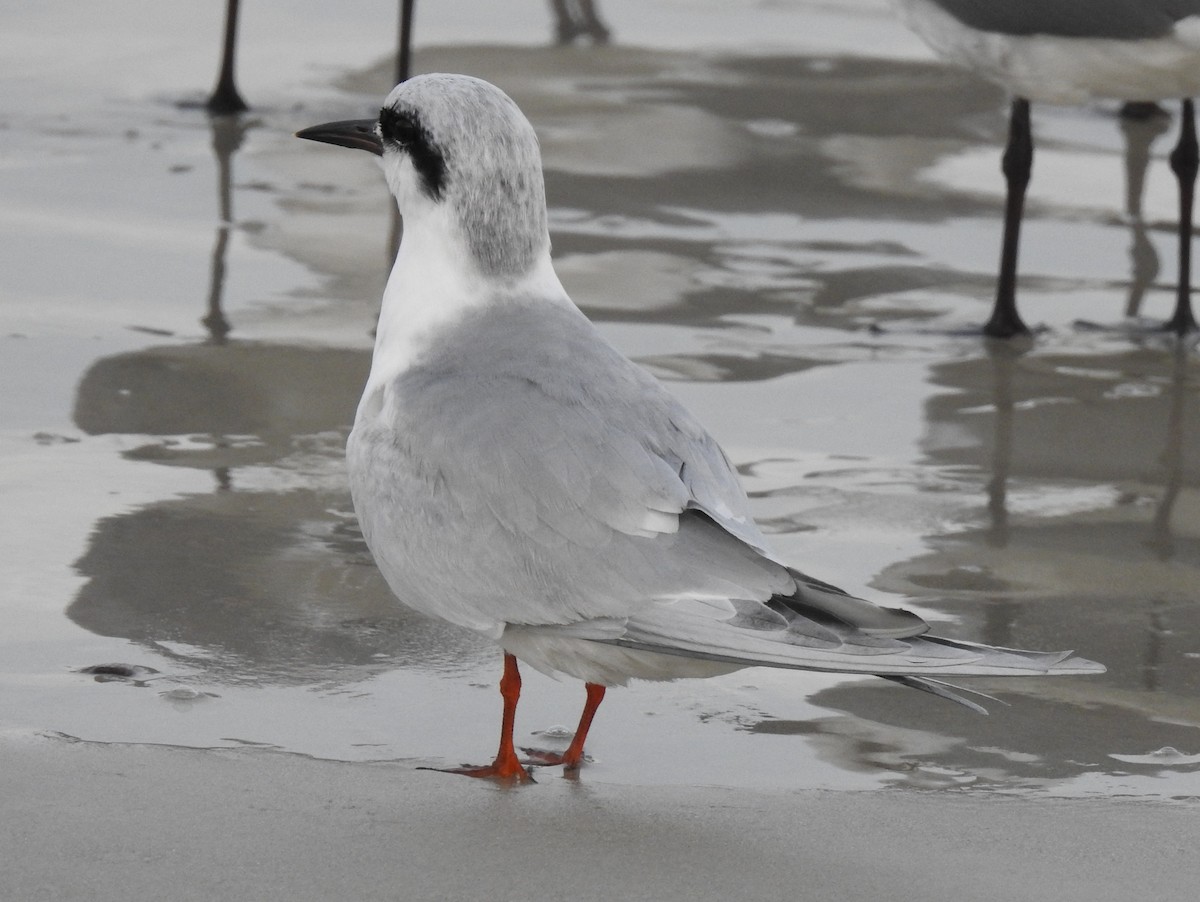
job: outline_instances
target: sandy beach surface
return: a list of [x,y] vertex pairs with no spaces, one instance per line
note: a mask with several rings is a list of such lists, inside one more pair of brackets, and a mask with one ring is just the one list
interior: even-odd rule
[[1200,828],[1194,807],[1119,801],[1029,800],[897,792],[755,791],[702,786],[633,788],[546,775],[534,786],[506,789],[389,763],[367,766],[274,753],[87,744],[30,738],[0,746],[5,898],[36,900],[223,899],[288,900],[647,900],[782,899],[918,902],[943,899],[1120,902],[1140,898],[1193,899],[1200,872],[1195,856]]
[[[213,118],[197,107],[216,76],[221,5],[46,0],[6,9],[0,43],[0,637],[0,900],[449,899],[1192,900],[1200,871],[1200,357],[1154,330],[1174,302],[1176,189],[1166,162],[1175,120],[1119,121],[1113,104],[1033,109],[1038,145],[1021,261],[1021,308],[1037,335],[1011,344],[981,341],[998,257],[1006,99],[997,89],[936,60],[879,0],[603,0],[611,41],[558,43],[549,4],[448,0],[418,5],[416,70],[478,74],[510,92],[542,140],[556,266],[571,295],[616,345],[655,374],[711,429],[743,476],[755,513],[779,556],[856,594],[918,611],[946,634],[1006,646],[1074,650],[1109,666],[1103,677],[971,682],[998,699],[986,717],[876,679],[752,670],[704,681],[634,685],[605,699],[578,780],[542,769],[535,785],[508,789],[419,769],[483,762],[496,747],[498,652],[485,640],[411,614],[390,596],[363,544],[346,489],[343,448],[366,369],[389,256],[390,202],[372,159],[293,139],[308,124],[371,115],[390,86],[396,10],[391,4],[244,4],[238,77],[250,114]],[[522,746],[566,743],[583,690],[529,672],[516,729]]]

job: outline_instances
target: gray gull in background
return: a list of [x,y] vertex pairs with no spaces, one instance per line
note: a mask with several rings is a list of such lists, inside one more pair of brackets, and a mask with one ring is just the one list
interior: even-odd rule
[[1002,162],[1007,184],[1006,214],[996,301],[983,333],[1002,339],[1030,332],[1017,312],[1016,286],[1019,231],[1034,156],[1029,101],[1075,105],[1099,98],[1143,102],[1182,100],[1181,133],[1170,160],[1180,187],[1179,266],[1175,310],[1163,328],[1181,336],[1198,328],[1191,306],[1190,289],[1193,196],[1200,156],[1196,134],[1193,97],[1200,93],[1200,0],[893,0],[905,20],[936,52],[1005,87],[1012,95],[1009,141]]

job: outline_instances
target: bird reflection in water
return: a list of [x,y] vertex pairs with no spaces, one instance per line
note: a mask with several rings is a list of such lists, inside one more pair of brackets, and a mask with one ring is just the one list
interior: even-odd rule
[[216,164],[219,216],[215,240],[211,256],[207,312],[200,322],[207,328],[211,344],[224,344],[232,328],[223,311],[223,300],[226,272],[226,258],[231,231],[234,230],[232,176],[234,155],[240,150],[247,131],[257,124],[237,115],[212,115],[210,119],[212,134],[212,147]]
[[840,685],[812,696],[813,703],[853,714],[858,719],[764,720],[749,727],[756,732],[813,735],[820,754],[844,767],[890,774],[887,779],[915,785],[1003,782],[1005,786],[1054,784],[1126,766],[1113,764],[1109,754],[1166,747],[1195,748],[1198,741],[1195,699],[1200,693],[1200,678],[1193,655],[1200,642],[1200,615],[1195,590],[1200,554],[1193,523],[1178,518],[1191,515],[1186,500],[1200,482],[1200,391],[1195,353],[1180,342],[1167,349],[1147,339],[1145,346],[1109,353],[1042,353],[1006,343],[990,343],[986,353],[933,366],[933,380],[951,391],[927,401],[929,465],[944,468],[957,486],[961,472],[977,471],[982,500],[973,519],[965,509],[951,530],[925,538],[928,552],[886,568],[874,586],[898,593],[947,599],[937,605],[963,622],[960,629],[999,645],[1046,642],[1070,635],[1110,665],[1107,678],[1072,687],[995,685],[1001,697],[1021,693],[1019,707],[993,709],[990,717],[957,722],[932,704],[900,716],[882,693],[866,683]]
[[1170,116],[1155,103],[1130,103],[1123,106],[1119,120],[1125,143],[1126,199],[1126,212],[1131,232],[1130,258],[1131,262],[1131,281],[1125,314],[1132,319],[1140,316],[1142,302],[1147,289],[1155,283],[1160,271],[1159,257],[1148,237],[1142,209],[1146,174],[1150,163],[1152,143],[1170,129]]

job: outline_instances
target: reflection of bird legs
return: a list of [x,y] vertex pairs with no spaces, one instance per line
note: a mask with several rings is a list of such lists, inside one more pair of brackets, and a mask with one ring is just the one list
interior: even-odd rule
[[225,274],[225,259],[230,232],[233,227],[232,200],[232,159],[240,147],[248,127],[238,116],[214,115],[211,119],[213,153],[217,162],[218,180],[219,223],[210,266],[210,282],[207,311],[201,322],[209,331],[210,339],[213,344],[222,344],[232,329],[222,310],[222,303]]
[[1148,543],[1156,552],[1160,560],[1170,560],[1174,555],[1175,548],[1171,530],[1171,518],[1173,510],[1183,485],[1184,419],[1189,357],[1189,349],[1181,345],[1175,348],[1174,367],[1170,389],[1170,405],[1167,428],[1166,446],[1160,459],[1166,472],[1163,496],[1156,510],[1153,522],[1152,537]]
[[1119,120],[1125,141],[1126,211],[1131,230],[1130,258],[1131,262],[1131,280],[1126,309],[1126,317],[1138,317],[1145,292],[1153,284],[1159,273],[1159,258],[1148,237],[1142,207],[1146,174],[1149,166],[1151,147],[1156,138],[1166,132],[1169,126],[1169,115],[1157,103],[1125,103],[1121,109]]
[[[1147,544],[1162,562],[1174,558],[1175,546],[1171,530],[1171,517],[1183,484],[1184,417],[1190,351],[1180,342],[1174,349],[1173,373],[1170,388],[1170,406],[1167,429],[1167,442],[1161,458],[1166,474],[1163,495],[1155,512],[1152,524],[1152,534]],[[1149,691],[1157,691],[1161,685],[1160,673],[1164,657],[1164,649],[1170,633],[1167,608],[1162,598],[1157,598],[1152,602],[1145,632],[1145,645],[1142,663],[1143,686]]]
[[1010,475],[1013,439],[1013,420],[1014,404],[1012,384],[1015,361],[1023,351],[1007,345],[991,342],[988,348],[992,366],[994,423],[991,468],[992,474],[987,484],[988,510],[991,520],[991,527],[988,533],[988,543],[1003,549],[1009,542],[1009,527],[1007,505],[1007,483]]
[[1164,602],[1161,598],[1156,598],[1151,604],[1148,620],[1145,629],[1145,646],[1141,663],[1142,685],[1146,691],[1155,692],[1161,689],[1161,674],[1167,637],[1170,633]]
[[1179,275],[1175,310],[1170,320],[1164,325],[1165,329],[1181,336],[1198,328],[1190,303],[1190,269],[1192,234],[1192,218],[1195,182],[1200,164],[1200,149],[1197,142],[1194,107],[1193,99],[1183,100],[1180,124],[1180,139],[1170,156],[1170,164],[1179,182],[1180,200],[1179,245]]
[[[518,782],[532,782],[531,778],[523,763],[517,756],[513,738],[516,711],[521,689],[521,680],[516,657],[505,652],[503,674],[499,685],[503,703],[503,710],[500,742],[497,754],[492,764],[484,766],[465,766],[460,768],[438,769],[448,773]],[[525,750],[533,757],[529,763],[543,765],[563,765],[569,772],[578,769],[583,759],[584,744],[594,716],[605,695],[605,687],[591,683],[586,684],[587,698],[577,731],[568,748],[562,754],[537,750]]]

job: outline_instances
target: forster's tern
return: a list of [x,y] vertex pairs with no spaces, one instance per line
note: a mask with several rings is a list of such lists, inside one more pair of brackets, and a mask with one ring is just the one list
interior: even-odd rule
[[1098,98],[1138,102],[1182,99],[1181,134],[1170,161],[1180,186],[1179,272],[1174,313],[1164,327],[1180,335],[1198,329],[1190,301],[1190,263],[1193,194],[1199,159],[1192,97],[1200,93],[1200,0],[903,0],[893,0],[910,26],[937,52],[1003,86],[1012,94],[1009,142],[1002,161],[1008,192],[999,278],[995,305],[983,332],[997,338],[1029,332],[1016,310],[1016,285],[1019,232],[1033,156],[1029,101],[1074,105]]
[[539,760],[578,767],[588,726],[607,688],[635,678],[654,680],[710,676],[754,665],[877,675],[979,708],[937,679],[944,676],[1102,673],[1102,666],[1069,654],[1002,649],[930,636],[926,622],[907,610],[878,607],[789,567],[770,553],[729,460],[700,424],[657,381],[609,344],[570,300],[552,268],[539,146],[533,128],[510,97],[487,82],[457,74],[416,76],[392,90],[376,120],[343,121],[305,129],[300,137],[377,153],[404,220],[403,237],[383,299],[372,365],[346,451],[352,494],[367,544],[398,599],[418,610],[492,637],[505,650],[501,747],[493,764],[457,772],[527,780],[511,736],[520,684],[516,658],[548,674],[566,674],[587,682],[587,704],[567,752]]

